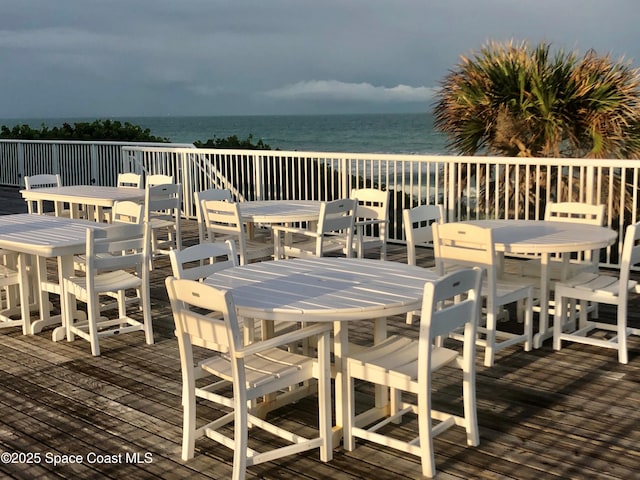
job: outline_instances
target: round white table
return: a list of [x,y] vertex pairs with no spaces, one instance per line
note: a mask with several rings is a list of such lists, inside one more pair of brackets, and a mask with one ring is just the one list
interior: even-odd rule
[[492,229],[494,242],[496,251],[508,254],[539,254],[541,259],[540,294],[540,325],[538,333],[534,337],[534,348],[538,348],[545,339],[551,337],[553,332],[549,327],[548,312],[550,280],[549,261],[552,253],[566,254],[603,248],[615,242],[618,237],[618,233],[609,228],[605,227],[570,222],[535,220],[476,220],[464,222]]
[[322,202],[313,200],[261,200],[259,201],[249,201],[239,203],[240,211],[243,221],[255,223],[286,223],[308,221],[315,221],[319,218],[320,207]]
[[[421,308],[424,283],[439,278],[434,271],[401,263],[367,259],[321,257],[261,262],[222,270],[209,277],[205,282],[221,289],[231,290],[239,317],[255,319],[300,322],[334,322],[334,351],[336,371],[336,391],[335,398],[336,412],[335,441],[341,436],[346,388],[342,373],[342,360],[348,353],[348,320],[375,320],[374,343],[386,337],[386,324],[384,317],[402,314]],[[369,418],[365,415],[358,417],[364,423],[380,416],[380,410],[373,409]],[[377,399],[377,408],[387,408],[386,401]]]

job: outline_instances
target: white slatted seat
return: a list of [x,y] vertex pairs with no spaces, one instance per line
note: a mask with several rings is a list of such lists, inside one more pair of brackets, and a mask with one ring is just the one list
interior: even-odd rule
[[350,198],[357,200],[357,204],[356,215],[354,223],[355,233],[354,231],[356,249],[358,258],[363,258],[365,250],[369,248],[380,248],[380,260],[386,260],[389,216],[388,212],[389,204],[389,191],[372,188],[362,188],[351,190]]
[[[344,434],[345,450],[354,450],[356,437],[421,457],[422,474],[430,478],[436,475],[433,438],[454,425],[463,426],[466,431],[466,443],[471,446],[479,445],[479,432],[477,423],[475,381],[475,349],[476,327],[479,315],[481,274],[480,269],[463,269],[452,273],[439,280],[425,283],[421,314],[420,335],[418,340],[396,335],[347,358],[347,415]],[[367,428],[355,427],[354,378],[390,388],[392,393],[390,416]],[[463,415],[434,410],[431,399],[432,374],[447,365],[462,369]],[[386,433],[384,428],[391,428],[403,416],[410,413],[418,416],[418,437],[406,440],[395,432]],[[464,328],[464,345],[461,355],[455,350],[436,345],[436,339],[460,328]],[[417,401],[409,402],[401,396],[401,391],[417,395]]]
[[213,200],[203,200],[201,203],[204,227],[209,241],[222,241],[230,239],[235,242],[236,250],[240,258],[240,264],[245,265],[255,260],[271,259],[273,255],[273,245],[259,241],[248,239],[246,234],[245,227],[241,219],[238,203],[225,201]]
[[[432,224],[434,243],[434,253],[436,260],[436,269],[441,275],[453,268],[476,266],[484,267],[485,273],[482,289],[482,294],[485,301],[485,317],[478,330],[477,344],[485,349],[484,366],[493,366],[497,352],[505,348],[522,342],[526,351],[531,350],[533,333],[533,282],[518,275],[498,275],[499,260],[496,253],[491,229],[469,224],[454,222],[456,223]],[[521,303],[524,314],[523,333],[516,333],[498,330],[498,318],[501,314],[503,307],[513,303]]]
[[[73,340],[75,334],[90,342],[92,354],[96,356],[100,355],[99,339],[111,335],[136,331],[144,331],[146,342],[151,345],[154,341],[151,319],[151,310],[149,286],[149,229],[147,223],[141,224],[120,224],[101,230],[87,229],[86,240],[86,275],[69,277],[63,280],[65,289],[72,297],[74,302],[81,301],[87,304],[87,321],[75,321],[71,316],[71,309],[67,309],[65,321],[68,339]],[[116,319],[101,317],[101,298],[105,296],[116,299],[118,303],[118,310]],[[129,298],[136,298],[142,319],[134,318],[128,314],[127,308],[130,303]],[[135,292],[133,296],[126,294],[131,291]]]
[[[640,293],[637,282],[630,279],[631,267],[640,264],[640,222],[627,227],[622,252],[619,277],[589,272],[583,272],[563,282],[556,282],[555,287],[555,296],[556,306],[553,331],[553,341],[554,349],[561,350],[562,341],[570,341],[614,349],[618,351],[619,363],[628,364],[628,335],[640,335],[640,328],[629,328],[627,311],[629,292]],[[611,304],[616,306],[616,324],[588,321],[587,302]],[[574,312],[570,311],[576,301],[580,301],[579,322],[575,328],[572,320]],[[592,335],[598,331],[608,333],[603,336]]]
[[[428,247],[433,248],[433,236],[431,224],[435,222],[442,223],[444,219],[444,213],[442,205],[422,205],[403,210],[403,225],[407,248],[407,263],[410,265],[416,265],[416,247]],[[408,312],[406,322],[409,324],[413,323],[413,317],[420,312]]]
[[[193,459],[196,439],[206,436],[234,451],[232,479],[245,479],[247,467],[304,451],[319,448],[321,461],[329,461],[332,457],[331,434],[331,412],[329,344],[330,323],[320,323],[263,341],[244,344],[231,292],[225,292],[197,281],[168,277],[166,283],[173,313],[178,341],[183,382],[183,427],[182,460]],[[310,438],[289,431],[258,416],[253,408],[247,408],[261,398],[265,399],[258,406],[291,387],[317,378],[318,414],[318,432]],[[249,429],[262,429],[264,434],[285,440],[288,444],[275,443],[272,450],[258,452],[248,446]],[[226,413],[220,417],[203,425],[197,426],[196,406],[199,398],[215,404]],[[310,337],[317,338],[317,358],[291,353],[278,347],[283,344],[300,341]],[[193,347],[211,350],[212,356],[196,364],[193,357]],[[233,422],[233,439],[222,428]],[[204,376],[211,382],[204,386],[195,380],[204,381]],[[221,318],[206,313],[220,313]]]
[[321,206],[316,229],[312,230],[307,228],[276,225],[272,226],[274,236],[275,254],[275,259],[290,258],[321,257],[328,253],[335,252],[344,252],[347,257],[351,257],[353,250],[354,226],[357,204],[355,199],[338,199],[338,200],[323,202]]

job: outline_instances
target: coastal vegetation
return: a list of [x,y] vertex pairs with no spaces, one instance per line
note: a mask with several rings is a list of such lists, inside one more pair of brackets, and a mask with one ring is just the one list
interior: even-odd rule
[[[35,129],[28,125],[21,124],[10,127],[3,124],[0,128],[0,139],[89,141],[115,141],[138,142],[170,143],[170,139],[153,135],[150,130],[134,124],[106,119],[99,119],[92,122],[76,122],[72,125],[68,123],[64,123],[60,126],[49,127],[43,123],[40,129]],[[206,141],[195,140],[194,145],[199,148],[236,149],[271,150],[272,148],[260,139],[254,143],[253,135],[249,134],[247,138],[241,139],[236,134],[223,138],[214,136]]]
[[[640,158],[640,72],[623,59],[615,61],[608,55],[600,56],[594,50],[582,55],[560,49],[553,50],[549,44],[541,43],[533,47],[526,42],[488,42],[479,52],[461,57],[459,64],[442,80],[434,110],[434,126],[448,136],[448,147],[458,154],[518,157],[577,158]],[[503,197],[508,188],[513,196],[514,184],[535,184],[550,175],[554,201],[580,200],[572,197],[580,190],[572,187],[578,178],[565,177],[561,184],[554,183],[554,173],[544,168],[539,173],[516,168],[509,172],[488,173],[485,167],[470,167],[461,172],[462,178],[480,178],[483,185],[488,174],[492,185],[498,182],[502,189],[497,194]],[[504,209],[503,200],[496,202],[492,195],[496,190],[491,188],[487,197],[481,195],[491,211],[493,203]],[[599,189],[604,199],[608,194],[608,182],[605,174]],[[626,211],[632,210],[634,195],[627,195]],[[521,189],[520,206],[526,205],[524,196],[534,194]],[[616,198],[621,198],[622,191],[612,192]],[[613,170],[613,175],[622,175],[620,171]]]
[[476,54],[462,57],[457,67],[442,81],[434,111],[436,127],[448,135],[450,148],[462,155],[488,154],[502,156],[596,158],[640,158],[640,73],[623,60],[615,61],[608,56],[599,56],[593,50],[580,57],[576,52],[566,52],[560,49],[552,53],[550,45],[545,43],[532,47],[525,42],[519,44],[490,42]]
[[50,128],[44,124],[39,129],[35,129],[26,124],[16,125],[11,128],[4,125],[0,128],[0,138],[7,139],[40,140],[65,140],[88,141],[121,141],[144,142],[169,142],[170,140],[152,135],[150,130],[127,122],[123,124],[119,121],[105,120],[98,119],[92,122],[77,122],[72,125],[64,122],[61,127],[55,126]]

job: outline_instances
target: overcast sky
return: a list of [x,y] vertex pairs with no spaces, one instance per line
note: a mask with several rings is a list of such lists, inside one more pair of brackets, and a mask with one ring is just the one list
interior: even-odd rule
[[558,47],[585,53],[589,48],[633,61],[635,68],[640,65],[640,0],[161,0],[0,0],[0,118],[84,116],[97,118],[119,116],[349,113],[431,111],[431,93],[463,54],[479,49],[487,40],[547,41]]

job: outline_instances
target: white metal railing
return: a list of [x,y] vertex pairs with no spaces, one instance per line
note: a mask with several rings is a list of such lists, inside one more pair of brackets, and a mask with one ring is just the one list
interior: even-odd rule
[[60,173],[64,184],[115,185],[118,172],[131,171],[148,174],[161,173],[173,175],[184,187],[184,216],[195,218],[194,193],[209,188],[229,188],[237,200],[274,199],[330,199],[348,196],[353,187],[382,187],[391,191],[389,240],[404,241],[404,234],[401,223],[401,210],[420,204],[441,203],[449,221],[471,218],[507,218],[538,219],[543,217],[546,204],[552,201],[577,200],[592,203],[605,203],[608,225],[619,232],[620,242],[607,250],[603,265],[617,265],[624,226],[639,220],[640,161],[632,160],[563,159],[529,158],[477,157],[245,150],[196,149],[191,145],[106,142],[83,142],[0,140],[0,184],[21,186],[23,176],[41,173]]
[[[151,173],[169,171],[184,184],[185,215],[195,217],[194,192],[210,188],[230,188],[237,199],[328,199],[348,196],[352,188],[378,186],[391,190],[390,240],[404,241],[404,235],[401,223],[401,210],[420,204],[443,203],[448,221],[473,218],[543,219],[545,205],[550,202],[571,200],[606,204],[607,225],[617,230],[621,241],[625,226],[638,220],[638,188],[640,184],[640,162],[632,160],[560,159],[372,154],[244,150],[193,149],[160,149],[153,147],[124,147],[131,162]],[[603,265],[616,266],[621,242],[607,249]]]
[[55,173],[60,174],[63,185],[85,184],[106,185],[115,185],[118,173],[128,171],[123,163],[122,147],[126,145],[143,145],[150,148],[165,147],[186,149],[195,147],[189,144],[146,143],[105,141],[84,142],[77,141],[37,140],[17,140],[1,139],[0,144],[0,184],[11,186],[24,186],[24,176],[45,173]]

